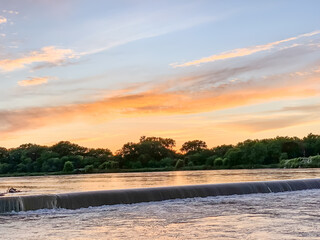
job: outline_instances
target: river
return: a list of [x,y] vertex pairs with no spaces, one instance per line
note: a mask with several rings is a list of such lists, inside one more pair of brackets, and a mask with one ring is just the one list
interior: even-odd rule
[[[146,239],[320,239],[320,228],[318,222],[319,218],[320,190],[306,190],[304,191],[277,193],[224,196],[201,198],[170,200],[161,202],[156,202],[122,205],[105,206],[73,210],[58,209],[52,210],[41,210],[25,212],[0,214],[0,229],[1,239]],[[8,187],[13,187],[22,190],[21,195],[30,195],[44,193],[59,193],[66,192],[163,186],[254,181],[312,178],[320,177],[320,169],[264,169],[260,170],[230,170],[208,171],[157,172],[149,173],[125,173],[57,176],[25,177],[0,178],[0,190],[4,191]]]
[[227,183],[236,182],[261,181],[310,178],[320,178],[320,169],[257,169],[225,170],[191,171],[150,172],[132,173],[116,173],[94,174],[87,174],[51,176],[10,177],[0,178],[0,193],[6,191],[10,186],[22,191],[21,193],[9,194],[6,196],[45,194],[86,191],[137,188],[151,187],[172,186],[202,184]]

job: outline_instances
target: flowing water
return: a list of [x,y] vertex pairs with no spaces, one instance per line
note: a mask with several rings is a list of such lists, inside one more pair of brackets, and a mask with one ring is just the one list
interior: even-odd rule
[[[319,209],[320,199],[320,190],[307,190],[293,192],[224,196],[182,199],[155,202],[121,205],[104,206],[73,210],[59,209],[0,214],[0,239],[7,239],[150,239],[320,239]],[[4,189],[10,185],[26,192],[21,194],[50,193],[60,193],[65,192],[130,188],[213,183],[290,179],[313,178],[319,177],[320,169],[296,169],[294,170],[238,170],[206,171],[149,173],[108,174],[15,178],[0,178],[0,188]]]

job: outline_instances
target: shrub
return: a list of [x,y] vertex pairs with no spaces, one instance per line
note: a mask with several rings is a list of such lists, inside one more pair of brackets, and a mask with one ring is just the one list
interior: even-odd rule
[[223,160],[223,166],[229,166],[229,159],[225,158]]
[[63,168],[63,172],[72,172],[74,169],[73,163],[70,161],[66,161]]
[[312,162],[315,163],[320,163],[320,155],[316,155],[316,156],[311,157]]
[[288,159],[288,154],[286,152],[282,152],[284,153],[281,153],[279,160],[284,160]]
[[42,167],[42,171],[45,172],[55,172],[63,170],[63,160],[59,158],[50,158],[43,162]]
[[98,168],[101,169],[118,169],[119,167],[119,163],[115,161],[105,161],[105,162],[101,164]]
[[84,167],[84,172],[87,173],[92,173],[94,169],[93,165],[88,165]]
[[208,166],[213,166],[214,165],[214,161],[217,157],[218,156],[214,155],[209,157],[206,159],[205,165]]
[[160,167],[160,163],[154,160],[150,160],[149,162],[148,160],[147,166],[150,168],[156,168]]
[[193,165],[195,164],[191,161],[189,161],[187,165],[189,167],[195,166]]
[[130,164],[132,169],[136,169],[141,168],[143,167],[141,162],[139,161],[135,161],[137,162],[131,162]]
[[17,166],[17,171],[20,172],[27,172],[27,168],[25,164],[21,163],[20,162]]
[[10,165],[7,163],[4,163],[0,164],[0,173],[3,174],[8,173],[10,169]]
[[160,166],[163,167],[172,167],[174,164],[174,160],[171,158],[167,157],[160,160]]
[[215,167],[219,167],[223,165],[223,159],[219,157],[220,158],[216,158],[214,161],[214,165]]
[[178,159],[176,163],[175,168],[178,169],[184,167],[185,163],[182,159]]
[[201,165],[205,164],[207,157],[205,154],[207,152],[200,152],[202,153],[197,153],[190,155],[185,158],[186,162],[187,163],[191,162],[195,165]]

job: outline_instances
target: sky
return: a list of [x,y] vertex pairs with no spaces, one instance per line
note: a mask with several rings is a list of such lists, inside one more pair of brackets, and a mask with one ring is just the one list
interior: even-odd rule
[[0,146],[11,148],[26,143],[51,145],[59,141],[70,141],[86,147],[108,148],[115,152],[128,142],[137,142],[141,136],[169,137],[176,140],[178,149],[186,141],[198,139],[206,142],[209,147],[225,144],[232,144],[249,139],[260,139],[281,136],[305,136],[310,133],[320,134],[320,1],[280,0],[257,1],[173,0],[166,1],[134,0],[119,0],[115,1],[101,0],[0,0]]

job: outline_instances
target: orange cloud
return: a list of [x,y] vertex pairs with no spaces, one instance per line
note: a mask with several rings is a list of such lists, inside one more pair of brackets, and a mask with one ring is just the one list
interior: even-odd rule
[[0,68],[5,71],[12,71],[14,70],[23,68],[33,63],[41,62],[45,62],[57,64],[66,60],[67,59],[75,58],[75,55],[71,49],[57,49],[56,47],[52,46],[42,47],[41,51],[33,51],[31,52],[27,55],[20,58],[12,59],[8,59],[0,60]]
[[320,32],[319,30],[316,31],[304,34],[278,41],[270,43],[263,45],[259,45],[251,47],[245,48],[240,48],[214,55],[196,60],[195,60],[181,64],[174,63],[169,65],[175,67],[173,68],[180,67],[184,67],[202,64],[203,63],[213,62],[215,61],[229,59],[239,57],[247,56],[255,53],[264,51],[269,50],[282,43],[283,43],[296,40],[305,37],[310,37],[319,34]]
[[5,17],[1,16],[0,17],[0,24],[6,23],[7,21],[7,19]]
[[23,86],[28,86],[39,85],[47,83],[49,78],[47,77],[36,77],[29,79],[20,81],[19,80],[18,85]]
[[138,93],[134,93],[126,92],[111,96],[95,102],[65,105],[65,106],[31,108],[18,110],[4,111],[0,111],[0,132],[4,134],[24,130],[37,128],[45,126],[82,122],[93,124],[103,123],[110,120],[122,118],[126,118],[146,116],[159,116],[180,115],[213,111],[218,110],[271,101],[288,98],[308,97],[320,94],[316,87],[319,87],[318,76],[298,76],[294,78],[287,79],[287,75],[282,76],[275,76],[262,82],[253,82],[251,81],[226,84],[220,87],[213,87],[195,91],[169,91],[162,86],[161,90],[149,90]]

